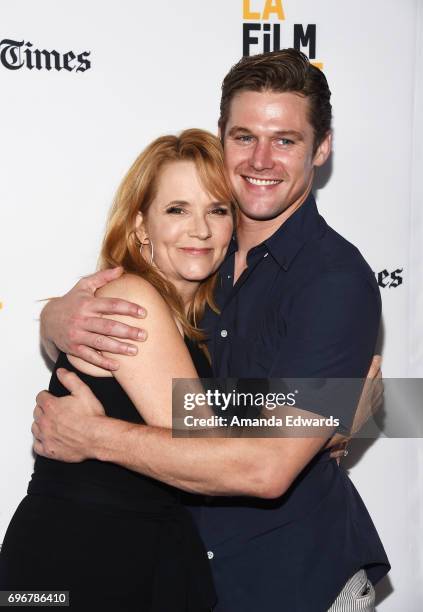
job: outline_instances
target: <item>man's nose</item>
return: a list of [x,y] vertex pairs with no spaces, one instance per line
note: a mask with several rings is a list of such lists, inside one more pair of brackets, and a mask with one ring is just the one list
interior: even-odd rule
[[256,171],[261,171],[272,168],[274,164],[272,157],[272,150],[271,143],[267,142],[259,142],[255,146],[252,152],[250,160],[250,164]]
[[212,235],[210,227],[207,216],[202,214],[198,214],[193,216],[193,221],[189,232],[190,236],[200,238],[198,239],[204,240],[208,238]]

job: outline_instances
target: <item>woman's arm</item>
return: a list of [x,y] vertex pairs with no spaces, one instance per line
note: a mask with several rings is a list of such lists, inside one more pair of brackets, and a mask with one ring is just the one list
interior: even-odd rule
[[[146,280],[134,275],[127,274],[96,291],[100,297],[112,297],[143,304],[150,314],[145,323],[147,338],[139,347],[137,355],[133,356],[123,355],[113,355],[120,367],[112,373],[147,423],[154,426],[172,428],[172,379],[182,378],[195,380],[190,386],[197,387],[189,390],[197,393],[201,390],[199,386],[198,376],[185,343],[168,306],[157,290]],[[122,315],[113,315],[113,320],[129,324],[131,317]],[[82,367],[72,360],[77,367]],[[111,356],[107,353],[103,353],[107,357]]]

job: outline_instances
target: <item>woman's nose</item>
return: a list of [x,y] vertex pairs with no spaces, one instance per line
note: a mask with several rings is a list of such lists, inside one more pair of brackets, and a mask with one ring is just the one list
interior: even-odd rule
[[208,239],[211,235],[211,231],[210,226],[207,219],[204,215],[198,215],[193,218],[193,222],[189,232],[190,236],[196,237],[203,240]]

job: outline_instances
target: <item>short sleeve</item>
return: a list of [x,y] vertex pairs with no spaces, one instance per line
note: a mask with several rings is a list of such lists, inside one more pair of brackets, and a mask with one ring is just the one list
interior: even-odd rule
[[287,333],[275,355],[270,376],[276,378],[290,379],[288,387],[297,386],[297,406],[321,416],[336,416],[341,421],[341,429],[348,429],[352,421],[361,391],[374,351],[379,328],[381,311],[380,295],[376,285],[364,274],[334,271],[325,273],[301,289],[292,301],[290,311],[285,321]]

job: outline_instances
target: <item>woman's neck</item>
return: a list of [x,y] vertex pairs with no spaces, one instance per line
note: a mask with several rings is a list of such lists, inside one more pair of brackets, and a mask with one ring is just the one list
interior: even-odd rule
[[184,308],[186,314],[194,298],[196,292],[201,282],[187,281],[178,281],[173,283],[182,301]]

